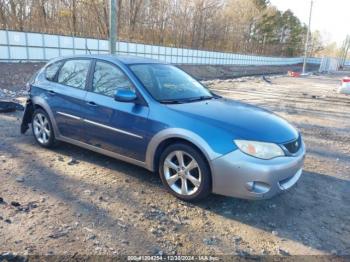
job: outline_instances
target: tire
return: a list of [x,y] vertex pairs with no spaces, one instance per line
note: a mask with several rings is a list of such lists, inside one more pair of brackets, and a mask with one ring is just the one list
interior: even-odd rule
[[169,146],[161,153],[159,164],[159,174],[164,185],[169,192],[178,198],[185,201],[197,201],[206,197],[211,193],[211,176],[210,169],[203,155],[195,148],[185,143],[177,143]]
[[40,109],[36,109],[33,114],[32,121],[32,131],[35,139],[37,143],[41,146],[45,148],[50,148],[54,146],[56,142],[52,124],[50,119],[48,115],[44,110]]

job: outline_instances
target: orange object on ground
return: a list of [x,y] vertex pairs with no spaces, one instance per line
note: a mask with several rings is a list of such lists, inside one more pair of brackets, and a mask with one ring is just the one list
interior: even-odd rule
[[300,77],[300,73],[292,71],[288,71],[288,76],[295,77]]

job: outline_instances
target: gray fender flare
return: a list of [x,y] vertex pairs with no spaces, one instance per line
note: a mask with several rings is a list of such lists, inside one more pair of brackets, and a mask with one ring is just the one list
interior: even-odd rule
[[203,138],[196,134],[188,130],[180,128],[170,128],[161,131],[154,135],[148,145],[146,155],[146,165],[149,170],[154,171],[158,167],[154,167],[154,162],[156,151],[158,147],[161,143],[167,139],[172,138],[178,138],[186,140],[198,147],[207,159],[210,166],[212,160],[222,155],[218,153],[214,152],[207,142]]
[[52,124],[54,131],[55,136],[57,139],[60,135],[57,125],[55,120],[54,115],[50,107],[46,101],[46,100],[41,97],[33,97],[32,100],[33,106],[35,106],[37,105],[41,107],[46,111],[50,118],[50,120]]

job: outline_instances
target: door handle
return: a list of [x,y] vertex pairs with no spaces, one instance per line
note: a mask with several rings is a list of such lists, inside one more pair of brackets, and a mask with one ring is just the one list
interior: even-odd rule
[[96,107],[97,105],[95,102],[91,101],[86,103],[90,106]]
[[48,93],[51,95],[55,95],[55,92],[53,90],[49,90]]

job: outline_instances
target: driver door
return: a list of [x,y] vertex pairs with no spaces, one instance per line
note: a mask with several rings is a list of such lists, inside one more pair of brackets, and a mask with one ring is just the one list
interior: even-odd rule
[[114,100],[114,96],[118,88],[129,89],[137,92],[134,85],[127,76],[120,68],[113,64],[105,61],[95,60],[92,73],[90,91],[88,91],[85,100],[87,111],[85,122],[86,124],[86,140],[88,144],[125,156],[141,161],[145,161],[145,154],[147,146],[146,140],[147,136],[146,130],[149,110],[148,106],[142,103],[132,102],[118,102]]

